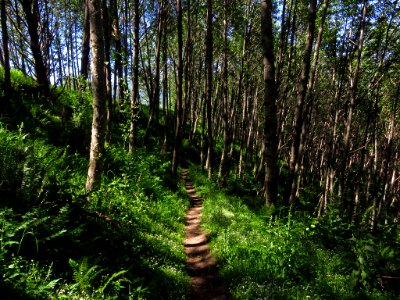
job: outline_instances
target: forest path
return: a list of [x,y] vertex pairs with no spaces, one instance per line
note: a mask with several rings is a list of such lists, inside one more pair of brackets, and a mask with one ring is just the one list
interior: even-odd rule
[[191,206],[187,213],[185,227],[186,237],[184,242],[185,250],[187,257],[187,268],[191,282],[193,299],[212,299],[221,300],[229,298],[226,293],[222,283],[219,277],[218,270],[215,259],[212,257],[208,243],[207,237],[202,231],[200,226],[201,222],[201,214],[203,206],[202,204],[203,200],[197,195],[192,182],[188,180],[188,169],[182,169],[182,178],[184,181],[187,193],[190,199]]

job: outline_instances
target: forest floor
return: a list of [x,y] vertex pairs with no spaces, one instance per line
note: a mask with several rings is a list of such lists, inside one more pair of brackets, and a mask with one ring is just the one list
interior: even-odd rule
[[201,222],[202,202],[202,198],[197,195],[192,182],[188,180],[188,170],[184,169],[182,172],[182,177],[185,183],[186,191],[190,199],[191,206],[186,215],[186,224],[185,229],[186,237],[184,242],[185,250],[187,257],[187,268],[192,288],[193,298],[196,299],[212,299],[221,300],[229,298],[221,280],[219,277],[217,264],[210,251],[206,234],[202,231],[200,226]]

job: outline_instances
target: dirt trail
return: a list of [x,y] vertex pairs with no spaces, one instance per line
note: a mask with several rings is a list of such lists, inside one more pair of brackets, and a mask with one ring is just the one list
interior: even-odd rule
[[193,299],[215,299],[220,300],[229,298],[226,293],[218,274],[218,270],[215,259],[212,257],[208,243],[207,237],[200,229],[202,205],[202,200],[196,193],[192,183],[188,179],[188,170],[182,170],[182,177],[185,183],[186,190],[191,202],[191,207],[188,211],[186,217],[186,238],[184,242],[185,250],[187,257],[187,267],[188,273],[191,278],[192,291],[193,295]]

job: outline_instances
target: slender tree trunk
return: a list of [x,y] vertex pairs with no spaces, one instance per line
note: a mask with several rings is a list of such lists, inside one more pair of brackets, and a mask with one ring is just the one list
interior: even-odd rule
[[30,46],[33,58],[34,58],[34,66],[37,79],[38,83],[41,87],[45,97],[50,97],[50,84],[48,76],[48,68],[46,62],[44,61],[45,55],[42,50],[38,30],[40,27],[40,17],[38,4],[38,0],[20,0],[22,5],[23,10],[26,17],[26,21],[28,26],[28,30],[30,38]]
[[100,186],[103,167],[103,159],[106,125],[106,83],[104,71],[104,39],[102,22],[101,7],[102,7],[101,0],[89,0],[90,30],[90,44],[92,51],[92,64],[91,62],[92,76],[93,104],[93,113],[92,130],[90,150],[90,156],[88,174],[86,184],[86,191],[90,192],[96,189]]
[[356,65],[353,73],[350,79],[350,88],[349,92],[350,100],[349,106],[347,114],[347,118],[345,122],[345,131],[343,139],[343,151],[339,182],[339,188],[342,204],[344,204],[344,193],[343,193],[345,186],[346,168],[348,167],[349,159],[348,157],[350,152],[350,136],[351,132],[352,124],[353,113],[357,96],[357,91],[360,68],[361,68],[361,56],[363,49],[364,40],[365,26],[367,11],[368,2],[369,1],[365,0],[363,5],[359,37],[357,47]]
[[277,143],[278,145],[277,136],[276,101],[275,69],[274,60],[272,22],[272,14],[273,6],[271,0],[261,0],[261,28],[263,52],[264,74],[264,100],[265,118],[264,123],[265,159],[264,197],[267,206],[277,203]]
[[172,165],[172,172],[175,176],[177,174],[177,170],[179,157],[181,140],[182,130],[182,119],[183,115],[182,108],[182,91],[183,69],[183,59],[182,55],[183,45],[182,12],[182,5],[181,0],[176,0],[177,18],[178,44],[178,61],[177,68],[178,72],[177,77],[176,94],[175,129],[175,136],[173,152]]
[[107,109],[107,138],[106,138],[109,143],[111,142],[112,118],[113,110],[112,92],[111,69],[111,26],[110,20],[111,20],[109,12],[110,8],[107,5],[107,0],[103,0],[103,4],[102,15],[104,37],[105,57],[105,69],[106,87]]
[[231,142],[230,140],[229,121],[229,111],[228,88],[228,26],[228,13],[227,15],[228,7],[228,0],[224,0],[224,39],[223,46],[224,44],[223,61],[223,80],[222,78],[223,86],[222,90],[223,96],[222,118],[223,120],[223,147],[219,169],[219,175],[218,173],[219,180],[226,181],[228,170],[229,163],[228,156],[228,148]]
[[[303,161],[303,155],[305,147],[307,137],[309,136],[310,128],[310,122],[312,118],[312,111],[314,103],[314,85],[315,87],[317,69],[319,58],[319,51],[322,40],[325,21],[329,3],[330,0],[324,0],[322,7],[322,13],[319,26],[318,33],[314,49],[314,55],[310,73],[306,96],[307,101],[304,112],[305,120],[302,125],[299,147],[298,158],[299,162]],[[301,186],[299,183],[304,179],[300,173],[295,192],[296,197],[298,197]],[[304,171],[304,165],[300,163],[300,168]]]
[[135,122],[136,117],[138,101],[139,91],[138,92],[139,84],[139,25],[139,0],[135,0],[134,3],[134,55],[132,83],[131,106],[130,132],[129,139],[129,153],[133,153],[135,147],[136,141],[136,120]]
[[115,53],[116,51],[115,63],[116,75],[117,80],[118,89],[117,106],[120,111],[125,100],[125,81],[123,73],[123,62],[125,59],[125,54],[122,48],[122,46],[119,17],[118,12],[118,1],[113,0],[113,33],[115,41]]
[[164,33],[163,40],[163,113],[164,123],[163,134],[164,132],[163,142],[161,150],[161,153],[165,153],[167,149],[168,143],[168,126],[169,122],[168,103],[168,66],[167,59],[168,61],[167,52],[167,39],[165,34]]
[[164,25],[165,5],[164,1],[162,1],[161,6],[159,10],[159,16],[157,32],[157,39],[155,53],[155,57],[154,80],[152,86],[151,99],[151,103],[149,117],[147,126],[146,131],[144,135],[143,141],[143,145],[147,145],[149,138],[151,129],[153,125],[154,119],[157,126],[159,124],[159,120],[160,92],[160,58],[161,54],[162,38]]
[[10,96],[11,90],[10,68],[9,47],[9,38],[7,25],[6,4],[6,0],[1,0],[0,6],[1,14],[2,40],[3,54],[4,78],[4,96],[2,100],[0,113],[4,113],[6,114],[9,112],[11,95]]
[[310,0],[309,14],[307,36],[306,46],[304,55],[301,75],[298,87],[297,102],[295,112],[295,118],[293,126],[293,132],[289,166],[289,177],[286,189],[285,197],[286,203],[292,203],[295,196],[297,177],[298,172],[297,171],[299,162],[298,157],[300,145],[301,131],[304,119],[304,107],[307,91],[307,87],[309,76],[312,49],[314,37],[316,13],[316,0]]
[[187,32],[185,50],[184,49],[185,54],[184,73],[184,99],[183,120],[183,124],[186,124],[189,117],[191,105],[190,106],[191,99],[190,95],[191,81],[191,77],[189,73],[191,71],[192,53],[193,49],[192,36],[192,31],[191,4],[191,0],[186,0],[187,14],[187,25],[186,23],[187,28],[186,30]]
[[212,91],[213,87],[212,78],[213,49],[213,39],[212,16],[212,0],[207,0],[207,20],[206,43],[206,56],[205,60],[206,70],[206,92],[205,90],[206,98],[207,122],[207,160],[208,164],[207,167],[208,174],[208,178],[211,179],[212,171],[213,150],[212,121]]
[[89,61],[90,43],[90,22],[89,9],[88,4],[89,6],[89,0],[85,0],[84,7],[84,17],[83,32],[81,54],[81,71],[80,73],[84,80],[88,78]]

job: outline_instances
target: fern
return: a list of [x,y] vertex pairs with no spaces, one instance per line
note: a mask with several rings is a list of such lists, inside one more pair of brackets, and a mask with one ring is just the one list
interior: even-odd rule
[[92,282],[97,278],[101,271],[97,265],[89,267],[88,261],[88,257],[83,257],[79,263],[73,260],[74,259],[69,259],[69,263],[73,270],[73,278],[75,283],[71,285],[71,290],[75,291],[82,296],[86,297],[92,294],[93,291]]
[[129,282],[129,279],[124,278],[124,274],[128,272],[125,270],[120,271],[113,274],[104,280],[105,283],[96,288],[95,289],[94,284],[102,271],[97,265],[90,266],[88,262],[89,257],[83,257],[79,262],[69,259],[69,263],[73,270],[73,278],[75,283],[69,286],[70,291],[81,299],[91,299],[99,297],[99,298],[104,297],[104,293],[108,286],[112,284],[114,288],[113,293],[117,293],[122,287],[121,282]]
[[[117,278],[121,278],[126,272],[127,274],[127,270],[123,270],[118,272],[117,272],[110,276],[104,285],[98,288],[97,291],[102,294],[104,293],[104,291],[110,283],[115,282],[113,281]],[[129,282],[129,280],[125,278],[124,277],[123,281]],[[117,282],[120,282],[122,280],[117,280]]]

